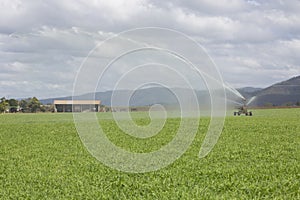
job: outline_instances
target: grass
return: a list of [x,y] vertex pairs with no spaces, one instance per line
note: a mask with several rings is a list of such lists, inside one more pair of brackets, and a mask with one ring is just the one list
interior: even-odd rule
[[[300,199],[300,109],[280,109],[276,110],[254,110],[254,117],[227,117],[223,132],[217,144],[211,153],[203,159],[198,159],[199,150],[209,123],[209,119],[203,119],[195,140],[186,153],[179,159],[169,166],[158,171],[142,174],[133,174],[120,172],[105,166],[92,157],[83,146],[77,134],[71,114],[10,114],[0,115],[0,199],[143,199]],[[146,152],[155,150],[172,139],[172,133],[178,126],[178,119],[168,119],[165,129],[159,134],[147,140],[134,139],[122,133],[108,113],[99,113],[99,121],[106,131],[109,138],[116,144],[133,152]],[[142,118],[138,112],[136,120],[141,124],[146,124],[150,122]]]

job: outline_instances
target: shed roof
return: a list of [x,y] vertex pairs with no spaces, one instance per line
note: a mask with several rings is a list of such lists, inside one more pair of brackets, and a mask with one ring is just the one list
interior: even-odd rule
[[97,100],[54,100],[54,104],[57,105],[57,104],[70,105],[91,105],[91,104],[95,105],[99,105],[101,101]]

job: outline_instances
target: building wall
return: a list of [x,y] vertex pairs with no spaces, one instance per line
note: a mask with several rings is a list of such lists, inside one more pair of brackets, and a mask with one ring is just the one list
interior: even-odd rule
[[73,112],[73,108],[74,110],[74,112],[98,112],[99,110],[99,105],[93,104],[81,104],[77,105],[67,104],[55,104],[56,113],[57,112]]

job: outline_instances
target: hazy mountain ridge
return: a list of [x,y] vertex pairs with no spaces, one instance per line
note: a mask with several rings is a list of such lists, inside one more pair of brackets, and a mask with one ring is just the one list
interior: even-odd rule
[[239,88],[236,90],[242,94],[242,96],[243,96],[247,99],[253,97],[251,96],[256,96],[263,88],[246,87],[245,87],[243,88]]
[[279,106],[287,104],[293,105],[300,101],[300,76],[296,76],[288,80],[277,83],[266,88],[261,90],[254,95],[252,96],[257,96],[255,100],[254,102],[253,100],[253,105],[258,106],[263,106],[267,104],[271,104],[277,106]]
[[[249,106],[258,106],[273,105],[280,106],[285,104],[289,104],[293,105],[300,100],[300,76],[296,76],[286,81],[280,82],[268,87],[263,89],[259,88],[250,87],[240,88],[236,89],[247,99],[250,99],[251,97],[256,96],[255,100]],[[119,96],[118,100],[114,105],[120,106],[124,106],[126,104],[125,100],[128,95],[132,94],[129,104],[131,106],[146,106],[155,104],[172,105],[177,105],[178,103],[176,96],[169,89],[157,87],[142,89],[133,92],[130,90],[123,90],[115,91],[114,93]],[[111,99],[113,92],[111,91],[102,92],[90,93],[86,94],[76,97],[76,99],[96,99],[101,100],[101,104],[108,106],[111,106]],[[196,91],[197,98],[203,104],[209,104],[209,96],[207,91]],[[44,104],[53,104],[54,99],[61,100],[70,100],[73,98],[70,96],[68,97],[52,98],[40,100]],[[172,90],[179,93],[183,95],[188,92],[188,89],[178,88],[173,88]]]

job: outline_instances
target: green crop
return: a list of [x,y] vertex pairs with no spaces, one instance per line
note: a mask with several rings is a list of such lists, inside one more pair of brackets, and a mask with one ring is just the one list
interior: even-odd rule
[[[209,118],[201,119],[198,133],[193,143],[183,156],[167,167],[155,172],[140,174],[123,173],[105,166],[89,154],[81,142],[74,126],[72,114],[6,114],[0,115],[0,199],[300,199],[300,109],[279,109],[277,110],[254,110],[254,117],[227,117],[222,135],[212,152],[205,158],[199,159],[198,154],[209,124]],[[180,119],[172,118],[168,119],[164,129],[154,137],[147,139],[137,139],[125,134],[119,129],[109,113],[98,113],[98,119],[109,139],[117,145],[132,152],[146,152],[155,151],[171,140],[178,127]],[[140,113],[136,113],[134,119],[137,124],[148,124],[149,120]]]

